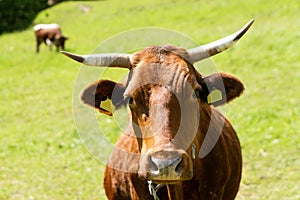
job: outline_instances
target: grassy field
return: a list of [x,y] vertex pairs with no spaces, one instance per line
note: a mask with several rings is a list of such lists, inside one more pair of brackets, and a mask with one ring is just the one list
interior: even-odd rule
[[[291,200],[300,199],[300,87],[300,56],[299,52],[300,42],[300,2],[292,0],[248,1],[239,0],[223,1],[168,1],[149,0],[145,1],[128,1],[70,2],[62,3],[40,13],[33,23],[59,23],[62,27],[64,35],[71,37],[66,43],[67,50],[79,53],[88,53],[94,50],[100,42],[120,32],[143,27],[158,27],[170,29],[184,33],[202,44],[222,37],[235,31],[252,18],[256,20],[255,24],[242,40],[232,49],[214,57],[213,60],[219,70],[235,74],[246,84],[246,91],[241,97],[226,107],[226,115],[232,122],[238,133],[242,146],[244,167],[242,181],[237,200],[280,199]],[[43,44],[40,54],[35,54],[35,41],[31,26],[25,31],[0,35],[0,194],[0,199],[105,199],[102,183],[104,166],[89,153],[81,142],[73,119],[72,106],[73,88],[80,66],[54,51],[50,52]],[[92,8],[86,14],[78,8],[81,3]]]

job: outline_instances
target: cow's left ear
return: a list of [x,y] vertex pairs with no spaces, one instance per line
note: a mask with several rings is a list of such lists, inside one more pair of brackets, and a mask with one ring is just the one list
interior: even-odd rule
[[204,78],[200,84],[201,84],[204,95],[203,94],[204,99],[203,100],[209,104],[211,104],[215,106],[218,106],[229,102],[235,98],[240,96],[244,90],[244,86],[242,82],[236,77],[230,74],[221,72],[222,73],[216,73],[209,76],[205,77]]

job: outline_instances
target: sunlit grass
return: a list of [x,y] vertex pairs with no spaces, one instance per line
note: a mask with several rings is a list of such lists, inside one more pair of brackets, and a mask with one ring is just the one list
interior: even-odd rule
[[[226,107],[226,114],[237,130],[242,145],[244,166],[242,183],[237,199],[299,199],[300,171],[300,145],[299,128],[300,124],[299,91],[300,80],[299,51],[300,42],[299,27],[299,16],[300,2],[289,0],[263,2],[259,0],[249,1],[174,1],[164,2],[152,0],[150,1],[124,1],[72,2],[62,3],[39,14],[33,23],[59,23],[62,27],[63,33],[70,38],[66,43],[67,50],[78,53],[90,53],[104,40],[120,32],[142,27],[161,27],[183,32],[201,44],[220,38],[235,31],[252,18],[256,20],[254,25],[235,47],[213,58],[218,70],[235,74],[245,83],[246,89],[244,94]],[[30,27],[24,31],[0,36],[0,153],[0,199],[105,199],[102,183],[104,166],[94,156],[89,154],[78,135],[74,122],[72,104],[74,82],[81,66],[58,53],[50,51],[44,44],[39,55],[35,54],[35,42],[33,33]],[[104,132],[118,135],[116,125],[110,125],[114,119],[95,114],[100,121],[103,117],[108,122]],[[85,14],[79,9],[78,4],[90,5],[91,11]],[[107,77],[117,78],[119,74],[117,69],[109,72]],[[116,137],[107,135],[113,141]]]

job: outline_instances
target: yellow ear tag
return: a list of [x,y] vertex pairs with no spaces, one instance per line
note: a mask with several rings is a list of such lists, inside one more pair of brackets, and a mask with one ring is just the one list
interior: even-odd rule
[[222,100],[222,92],[220,90],[214,89],[213,90],[207,97],[207,101],[209,104]]
[[109,99],[104,100],[106,101],[101,101],[100,108],[100,110],[103,110],[99,112],[101,112],[108,115],[112,116],[113,109],[113,105],[111,100]]

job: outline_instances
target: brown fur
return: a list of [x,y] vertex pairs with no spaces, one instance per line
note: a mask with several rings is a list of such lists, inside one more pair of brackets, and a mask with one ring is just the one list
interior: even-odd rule
[[[233,200],[237,194],[241,177],[242,163],[241,149],[237,135],[229,121],[218,111],[213,107],[230,101],[241,94],[244,88],[242,83],[235,76],[224,73],[218,73],[204,78],[187,60],[189,60],[184,49],[171,46],[150,47],[135,54],[132,62],[133,68],[130,73],[128,80],[124,84],[115,83],[111,81],[98,81],[84,90],[82,98],[85,103],[99,110],[103,100],[110,97],[115,105],[120,105],[120,96],[124,95],[124,99],[128,99],[131,115],[126,132],[119,138],[106,167],[104,185],[108,199],[153,199],[148,190],[147,180],[151,180],[155,183],[165,185],[156,192],[160,199],[204,199]],[[174,176],[172,170],[169,175],[162,174],[158,178],[150,172],[153,167],[152,160],[157,158],[168,159],[173,159],[173,154],[180,155],[181,160],[176,168],[182,175]],[[222,94],[222,99],[209,105],[206,98],[213,89],[218,89]],[[204,146],[212,142],[217,138],[215,144],[208,154],[204,154],[210,146]],[[192,159],[192,144],[196,145],[196,158]],[[117,95],[113,95],[116,90]],[[125,152],[135,153],[130,154]]]
[[[56,46],[56,50],[59,51],[60,47],[63,51],[64,49],[65,42],[68,38],[64,36],[63,36],[60,28],[55,28],[51,29],[40,29],[33,32],[35,32],[36,42],[36,52],[39,53],[39,48],[40,44],[44,42],[47,46],[47,40],[52,42]],[[50,46],[50,51],[51,49],[51,44]]]

